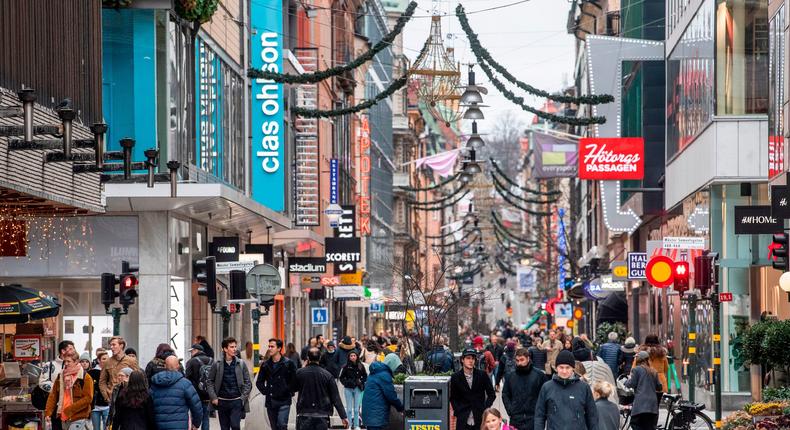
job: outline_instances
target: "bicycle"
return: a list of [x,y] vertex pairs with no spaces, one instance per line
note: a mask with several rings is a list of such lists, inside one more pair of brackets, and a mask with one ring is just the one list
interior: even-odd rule
[[[705,405],[701,403],[693,403],[682,399],[682,395],[678,394],[669,394],[663,393],[661,403],[666,406],[667,414],[664,424],[656,426],[656,430],[714,430],[714,425],[712,420],[703,412]],[[631,405],[620,407],[620,413],[622,420],[621,430],[625,430],[629,427],[631,414]]]

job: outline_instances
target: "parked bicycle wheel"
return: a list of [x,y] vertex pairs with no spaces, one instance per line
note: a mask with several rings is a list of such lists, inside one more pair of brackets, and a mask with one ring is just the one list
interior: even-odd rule
[[685,411],[681,412],[678,412],[674,414],[668,426],[667,430],[714,430],[714,425],[712,420],[707,415],[700,411]]

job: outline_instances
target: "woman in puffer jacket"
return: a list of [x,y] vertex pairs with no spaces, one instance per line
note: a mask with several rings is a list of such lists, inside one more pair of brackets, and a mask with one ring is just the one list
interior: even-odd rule
[[94,389],[92,379],[79,363],[79,356],[74,350],[64,356],[63,361],[63,369],[55,381],[49,395],[45,411],[45,415],[48,421],[56,410],[64,429],[68,429],[75,422],[84,421],[86,428],[90,419]]

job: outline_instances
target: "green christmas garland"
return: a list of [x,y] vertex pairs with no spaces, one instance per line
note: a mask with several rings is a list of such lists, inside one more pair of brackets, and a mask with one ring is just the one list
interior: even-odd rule
[[509,268],[502,262],[498,256],[495,259],[496,263],[502,273],[513,276],[516,275],[516,272]]
[[360,56],[345,65],[333,67],[328,69],[314,72],[297,75],[279,73],[255,69],[248,69],[248,77],[256,79],[267,79],[278,83],[295,84],[305,84],[316,83],[332,77],[337,76],[354,69],[371,60],[377,54],[381,51],[390,46],[397,36],[403,29],[405,25],[411,18],[417,6],[417,2],[411,1],[404,12],[398,19],[394,28],[370,49]]
[[546,212],[534,211],[530,209],[526,208],[515,202],[511,199],[504,193],[495,186],[495,190],[506,202],[515,207],[523,212],[527,213],[534,216],[539,216],[543,217],[547,216],[551,216],[553,214],[550,212]]
[[413,206],[413,208],[417,210],[428,211],[438,211],[454,205],[459,202],[469,194],[468,190],[457,199],[449,203],[443,205],[432,207]]
[[292,112],[297,115],[310,118],[333,117],[356,113],[369,108],[373,106],[383,99],[387,98],[408,84],[408,75],[404,75],[391,83],[385,90],[377,95],[374,99],[363,102],[357,105],[341,109],[325,110],[308,109],[299,107],[295,107],[291,108]]
[[491,56],[488,50],[481,45],[477,36],[471,28],[463,7],[460,3],[456,9],[456,14],[464,31],[468,37],[471,49],[480,63],[486,62],[506,79],[526,92],[555,101],[562,103],[568,103],[594,105],[613,102],[615,97],[608,95],[567,96],[553,94],[536,88],[519,80],[508,71]]
[[439,204],[447,201],[451,199],[455,196],[462,191],[466,189],[467,184],[462,183],[458,188],[454,190],[449,194],[437,200],[431,201],[422,202],[417,200],[411,199],[407,199],[405,203],[415,206],[429,206]]
[[540,200],[526,199],[515,194],[508,189],[505,184],[502,183],[496,174],[492,174],[491,176],[497,186],[501,189],[506,191],[510,195],[514,198],[518,200],[527,204],[548,204],[555,203],[559,200],[559,196],[545,200]]
[[490,164],[494,167],[496,171],[500,176],[506,180],[506,182],[512,186],[516,187],[522,191],[535,195],[551,196],[563,194],[558,190],[547,191],[545,192],[523,187],[518,184],[508,177],[506,173],[500,168],[498,162],[492,158],[489,158]]

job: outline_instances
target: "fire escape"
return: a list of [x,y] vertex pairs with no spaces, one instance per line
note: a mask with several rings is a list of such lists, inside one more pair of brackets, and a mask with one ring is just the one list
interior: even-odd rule
[[[294,177],[295,193],[295,225],[300,226],[318,226],[320,222],[320,171],[319,152],[318,119],[297,116],[295,122],[295,173]],[[300,84],[296,89],[296,106],[308,109],[318,109],[318,84]],[[307,73],[316,71],[318,64],[318,50],[314,48],[295,48],[294,52],[299,62]]]

